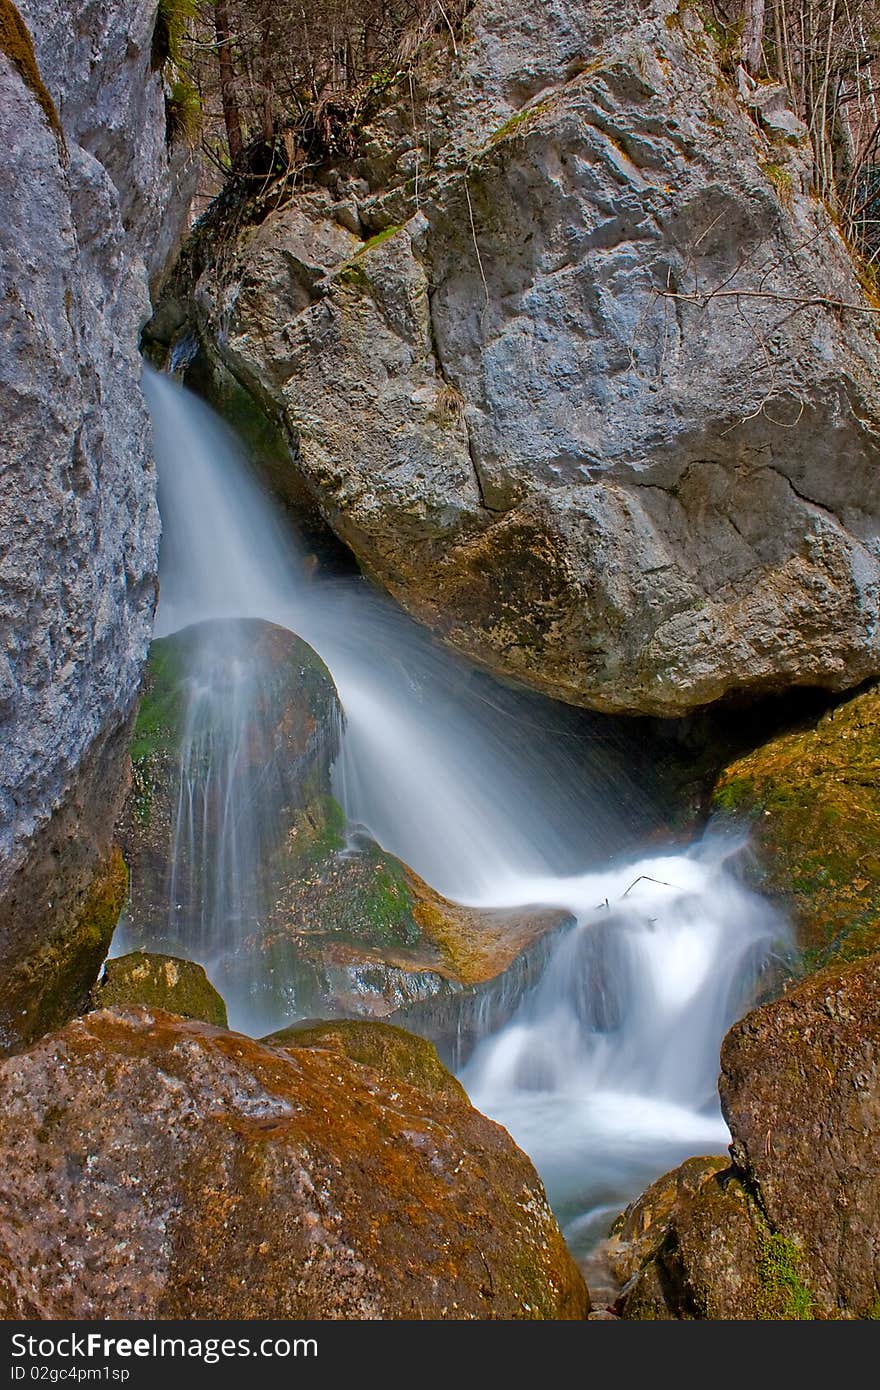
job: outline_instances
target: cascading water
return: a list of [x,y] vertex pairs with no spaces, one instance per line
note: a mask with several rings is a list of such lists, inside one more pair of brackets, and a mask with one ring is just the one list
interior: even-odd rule
[[[320,653],[333,675],[347,719],[333,785],[348,815],[448,897],[493,908],[537,903],[567,908],[577,921],[557,942],[542,978],[501,1033],[483,1039],[461,1075],[476,1105],[505,1124],[535,1161],[574,1245],[587,1245],[603,1220],[660,1172],[693,1153],[722,1150],[727,1140],[715,1089],[720,1038],[753,996],[756,981],[785,928],[769,906],[741,885],[729,868],[730,845],[707,841],[684,852],[638,860],[631,855],[633,807],[643,800],[643,768],[626,765],[599,741],[585,744],[534,700],[505,693],[438,648],[390,604],[357,580],[307,578],[301,548],[243,462],[231,437],[204,406],[171,382],[148,371],[145,384],[154,424],[164,530],[157,637],[212,618],[261,618],[297,633]],[[209,966],[231,918],[259,916],[260,869],[268,854],[259,837],[258,785],[246,805],[209,811],[206,786],[231,787],[241,698],[252,699],[253,675],[230,682],[229,652],[211,653],[209,625],[200,678],[193,679],[180,782],[178,872],[192,872],[199,859],[198,835],[226,838],[212,853],[213,877],[198,888],[199,905],[171,933]],[[194,898],[174,881],[169,912]]]

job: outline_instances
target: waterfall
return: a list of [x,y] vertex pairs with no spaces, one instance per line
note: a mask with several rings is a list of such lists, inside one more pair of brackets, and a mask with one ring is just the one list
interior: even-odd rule
[[[576,923],[559,938],[541,979],[500,1033],[483,1039],[461,1075],[475,1104],[504,1124],[535,1161],[574,1246],[587,1244],[611,1214],[656,1175],[693,1153],[722,1151],[728,1140],[715,1093],[719,1046],[725,1030],[753,999],[756,982],[786,930],[773,910],[739,881],[729,865],[734,846],[710,838],[683,851],[638,856],[633,850],[633,824],[647,825],[647,765],[596,735],[577,736],[548,703],[500,689],[441,648],[361,580],[315,577],[304,563],[304,549],[253,475],[232,436],[204,405],[167,379],[145,370],[145,387],[154,425],[163,531],[157,637],[212,618],[262,618],[297,633],[321,655],[335,679],[347,721],[333,771],[334,789],[347,814],[444,894],[469,904],[505,908],[537,903],[568,908]],[[226,837],[194,920],[174,923],[191,954],[209,964],[229,915],[252,913],[259,884],[242,885],[264,852],[242,841],[260,821],[257,809],[240,808],[225,818],[206,811],[205,775],[220,783],[235,749],[238,701],[248,698],[249,678],[230,683],[227,660],[223,683],[194,682],[175,834],[189,838],[180,863],[197,864],[199,834]],[[216,744],[217,715],[225,718],[223,740]],[[217,711],[218,687],[227,706]]]

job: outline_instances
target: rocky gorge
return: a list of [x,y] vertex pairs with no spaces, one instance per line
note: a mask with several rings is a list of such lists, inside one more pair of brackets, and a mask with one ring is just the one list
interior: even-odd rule
[[[431,8],[357,99],[321,98],[298,125],[263,93],[263,129],[236,150],[229,89],[187,69],[186,33],[223,57],[225,41],[205,6],[126,0],[65,11],[50,0],[0,0],[0,116],[9,153],[0,182],[3,443],[0,866],[0,1300],[3,1319],[873,1320],[880,1309],[878,1053],[880,822],[878,707],[880,365],[875,274],[816,185],[814,138],[785,82],[730,58],[742,30],[689,3],[527,5],[515,0]],[[187,102],[229,140],[222,189],[191,227],[201,169]],[[166,377],[143,376],[141,348]],[[180,383],[228,421],[228,434]]]

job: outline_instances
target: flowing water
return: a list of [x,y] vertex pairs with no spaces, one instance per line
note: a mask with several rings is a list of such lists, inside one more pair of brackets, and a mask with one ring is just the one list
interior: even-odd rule
[[[168,380],[148,371],[145,384],[154,424],[163,530],[157,637],[212,618],[262,618],[296,632],[320,653],[334,676],[346,717],[333,775],[335,791],[349,817],[446,895],[470,904],[498,907],[543,904],[568,908],[575,924],[560,935],[541,979],[502,1031],[481,1041],[461,1074],[474,1103],[506,1126],[537,1165],[573,1247],[586,1249],[614,1213],[654,1177],[691,1154],[723,1151],[727,1138],[716,1093],[719,1043],[727,1027],[749,1005],[762,970],[786,932],[772,909],[737,880],[729,861],[737,846],[709,839],[682,851],[637,855],[633,829],[650,827],[648,763],[631,740],[623,754],[586,726],[579,731],[550,703],[504,691],[445,652],[359,579],[313,577],[290,525],[253,478],[230,435],[206,407]],[[211,838],[213,869],[185,893],[175,881],[168,910],[188,953],[209,966],[235,922],[253,914],[266,855],[260,808],[279,795],[264,784],[273,760],[266,752],[244,804],[229,805],[230,768],[240,763],[242,711],[262,683],[227,646],[212,652],[208,626],[187,717],[176,824],[181,872],[190,872]],[[257,1032],[259,1022],[229,999],[231,1022]]]

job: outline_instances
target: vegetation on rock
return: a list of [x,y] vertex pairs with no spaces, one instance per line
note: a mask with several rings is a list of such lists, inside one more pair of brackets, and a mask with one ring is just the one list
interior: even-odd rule
[[294,1049],[315,1047],[339,1052],[353,1061],[372,1068],[418,1089],[428,1095],[439,1095],[448,1100],[469,1104],[464,1088],[441,1063],[433,1043],[387,1023],[349,1019],[326,1021],[308,1020],[294,1024],[262,1039],[267,1045]]
[[102,976],[92,991],[91,1007],[95,1009],[136,1007],[157,1008],[182,1017],[202,1021],[224,1029],[228,1024],[225,1003],[208,979],[203,967],[193,962],[155,953],[135,952],[107,960]]
[[[5,1318],[580,1319],[589,1311],[586,1292],[529,1161],[501,1128],[474,1111],[452,1087],[423,1089],[329,1047],[279,1048],[150,1009],[91,1013],[0,1067],[5,1112],[0,1145],[0,1311]],[[70,1210],[100,1211],[102,1220],[71,1223]]]
[[833,708],[812,724],[778,736],[728,765],[717,782],[712,803],[720,819],[747,825],[756,862],[755,873],[761,889],[779,900],[794,919],[807,970],[859,958],[880,949],[880,691],[874,687]]
[[65,149],[64,135],[56,106],[41,76],[34,51],[31,34],[13,0],[0,0],[0,49],[16,68],[42,109],[59,145],[59,150],[63,153]]

